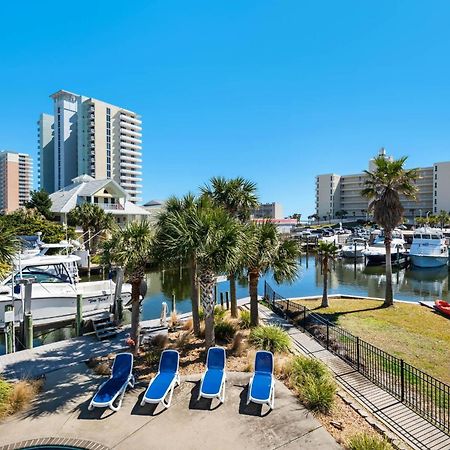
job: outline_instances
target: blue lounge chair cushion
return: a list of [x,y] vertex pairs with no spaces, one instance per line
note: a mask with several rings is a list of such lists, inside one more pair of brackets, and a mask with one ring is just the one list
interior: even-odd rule
[[167,392],[171,384],[175,379],[175,373],[171,372],[160,372],[154,379],[145,394],[145,398],[151,400],[159,400],[163,398]]
[[123,386],[127,381],[127,379],[118,379],[110,378],[99,390],[95,395],[93,399],[94,403],[109,403],[117,395],[118,391],[120,391]]
[[252,385],[250,395],[253,399],[261,401],[265,401],[269,399],[271,390],[272,380],[272,374],[265,372],[256,372],[254,376]]
[[159,367],[159,372],[166,373],[171,373],[173,377],[178,370],[179,354],[176,350],[165,350],[161,356]]
[[209,369],[224,370],[225,366],[225,351],[223,348],[219,347],[212,347],[208,350],[207,363],[207,367],[208,371]]
[[210,395],[218,395],[220,391],[224,375],[224,371],[220,369],[208,369],[205,374],[201,390],[203,394]]

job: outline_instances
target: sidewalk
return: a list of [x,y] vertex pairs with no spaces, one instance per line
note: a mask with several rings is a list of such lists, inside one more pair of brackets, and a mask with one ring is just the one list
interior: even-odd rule
[[389,429],[396,434],[406,443],[414,449],[423,450],[446,450],[450,448],[450,437],[446,434],[422,418],[395,398],[374,384],[338,357],[328,351],[306,333],[301,331],[266,307],[260,304],[261,319],[268,323],[274,323],[284,327],[291,337],[296,352],[318,358],[326,364],[335,375],[339,384]]

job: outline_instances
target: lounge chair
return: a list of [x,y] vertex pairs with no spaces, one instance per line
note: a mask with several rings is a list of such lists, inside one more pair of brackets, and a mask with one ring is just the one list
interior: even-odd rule
[[[132,388],[134,387],[135,379],[132,373],[133,365],[133,355],[130,353],[121,353],[116,355],[112,368],[111,375],[109,379],[101,385],[88,406],[88,410],[92,410],[96,407],[104,408],[109,407],[112,411],[117,411],[120,409],[125,392],[128,386]],[[113,405],[117,399],[119,399],[116,406]]]
[[[179,367],[179,353],[175,350],[164,350],[161,355],[158,372],[154,378],[150,382],[141,401],[141,406],[144,406],[146,403],[157,404],[161,402],[165,408],[170,407],[173,393],[175,386],[180,384]],[[167,395],[169,396],[168,402],[166,399]]]
[[225,366],[226,356],[225,349],[220,347],[211,347],[208,351],[206,364],[207,368],[206,372],[202,375],[198,400],[202,397],[212,399],[217,397],[222,404],[225,398],[225,383],[226,379]]
[[255,371],[250,381],[248,392],[247,405],[251,402],[259,404],[267,404],[271,410],[274,408],[274,379],[273,375],[274,359],[273,354],[268,351],[257,351],[255,359]]

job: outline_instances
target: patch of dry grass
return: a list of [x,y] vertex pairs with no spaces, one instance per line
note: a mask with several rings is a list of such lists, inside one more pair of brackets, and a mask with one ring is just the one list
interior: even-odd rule
[[96,375],[100,375],[104,376],[112,374],[111,373],[111,369],[110,365],[106,362],[104,362],[102,361],[93,367],[93,371]]
[[450,361],[450,320],[430,309],[423,306],[397,302],[393,307],[386,308],[382,307],[382,302],[374,300],[346,299],[330,299],[330,308],[320,308],[320,300],[296,300],[301,304],[306,306],[354,334],[389,353],[403,359],[407,362],[447,383],[450,383],[450,373],[448,361]]
[[28,408],[37,395],[43,389],[44,380],[38,379],[40,380],[22,380],[12,383],[4,380],[0,380],[0,419],[16,413]]

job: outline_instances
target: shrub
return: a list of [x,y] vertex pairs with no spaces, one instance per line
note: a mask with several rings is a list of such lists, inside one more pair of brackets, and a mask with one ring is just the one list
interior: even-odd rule
[[239,327],[242,329],[249,329],[251,326],[250,311],[246,310],[241,310],[239,320]]
[[258,326],[251,330],[250,335],[250,342],[257,348],[274,352],[285,352],[289,350],[291,344],[289,335],[280,327],[272,325],[266,326]]
[[156,348],[159,349],[163,349],[167,347],[168,343],[168,335],[164,333],[159,333],[154,336],[151,341],[151,345]]
[[221,321],[216,322],[214,328],[215,337],[219,340],[229,342],[232,340],[236,332],[235,326],[232,322],[224,320],[219,320]]
[[223,309],[219,306],[215,306],[214,311],[214,318],[215,322],[218,322],[224,320],[227,310]]
[[393,450],[392,446],[389,442],[382,438],[378,436],[366,433],[360,433],[355,435],[350,438],[347,444],[350,450]]
[[10,383],[0,378],[0,418],[17,412],[27,407],[41,389],[43,385],[43,380],[22,380],[15,383]]
[[110,375],[111,371],[109,364],[105,362],[101,362],[96,365],[93,368],[94,373],[98,375]]
[[147,364],[147,365],[151,366],[159,363],[162,351],[160,348],[152,347],[145,354],[144,358]]
[[250,349],[247,354],[247,363],[245,368],[244,369],[245,372],[253,372],[254,368],[254,366],[256,351],[252,349]]
[[336,385],[325,365],[320,361],[313,358],[301,356],[296,356],[291,361],[287,370],[291,384],[296,390],[303,401],[308,408],[314,411],[318,411],[324,413],[329,413],[335,401],[336,390]]
[[205,315],[204,311],[201,307],[199,310],[199,319],[201,322],[204,321]]
[[175,345],[179,350],[183,350],[189,342],[192,336],[192,331],[188,330],[190,331],[185,331],[179,334],[179,335],[176,341]]
[[184,321],[183,326],[183,330],[192,330],[193,328],[193,321],[191,318]]
[[292,362],[291,364],[292,357],[287,355],[276,355],[274,359],[274,373],[277,378],[283,380],[289,378],[289,377],[291,373]]
[[174,311],[172,311],[169,321],[169,327],[172,328],[176,327],[178,325],[179,321],[179,319],[177,313]]
[[336,389],[336,385],[333,379],[329,376],[318,378],[316,378],[310,375],[306,375],[304,384],[301,389],[301,396],[307,407],[311,410],[321,412],[327,414],[329,413],[335,401]]
[[231,351],[234,355],[238,356],[242,356],[243,353],[246,347],[244,340],[244,336],[241,332],[237,332],[234,336],[232,344]]

